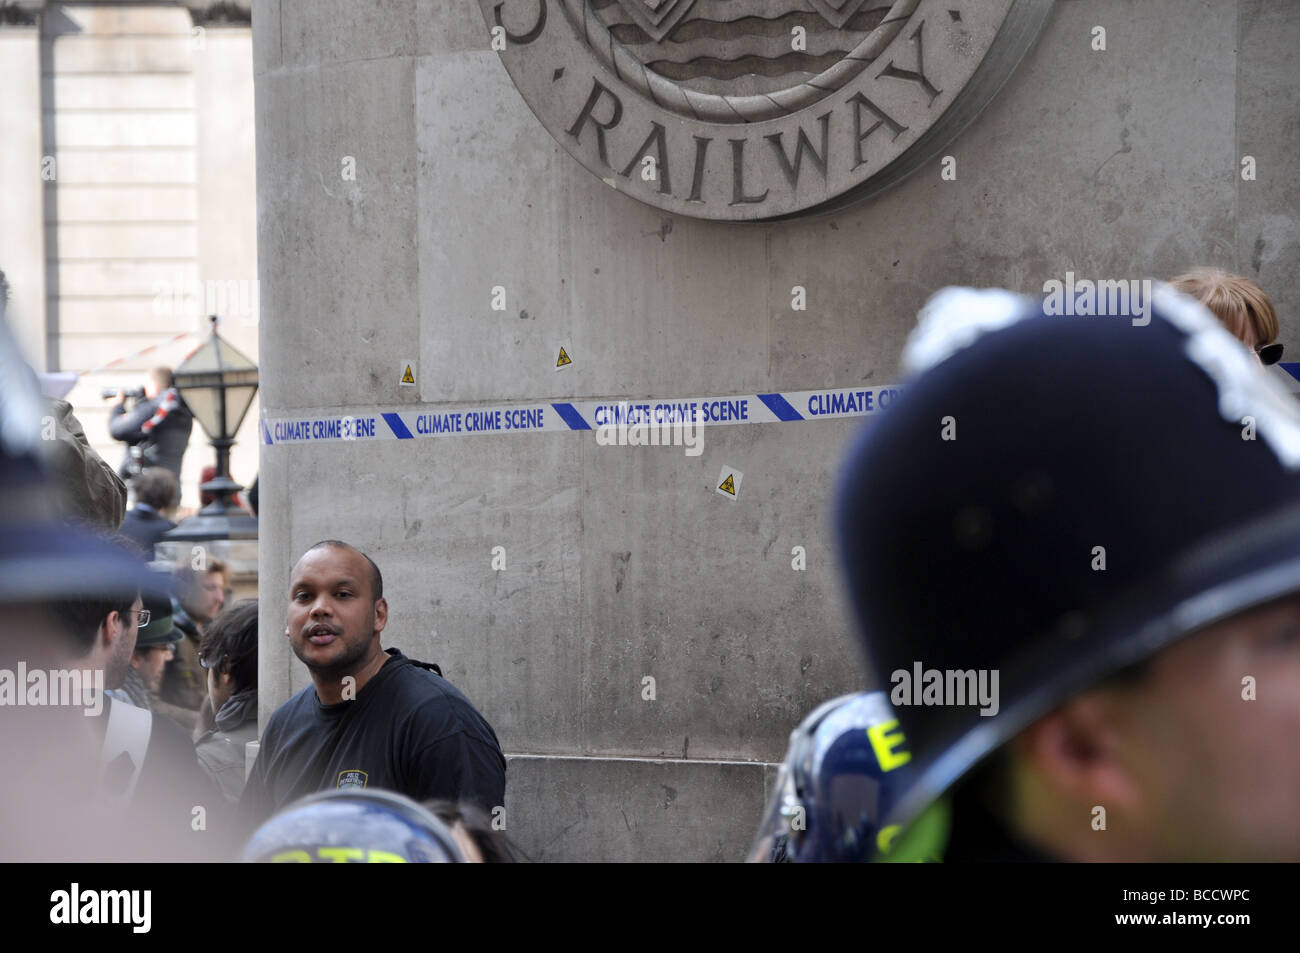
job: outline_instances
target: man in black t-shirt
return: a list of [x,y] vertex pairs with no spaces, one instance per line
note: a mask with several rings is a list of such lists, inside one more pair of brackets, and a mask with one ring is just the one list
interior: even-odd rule
[[504,805],[505,763],[495,732],[464,695],[442,677],[438,668],[411,660],[396,649],[382,650],[379,640],[389,614],[379,569],[368,557],[346,543],[329,539],[310,547],[291,572],[286,634],[297,657],[309,668],[313,682],[274,712],[262,735],[259,754],[240,801],[239,812],[249,830],[292,801],[318,790],[380,787],[417,799],[473,800],[489,812]]

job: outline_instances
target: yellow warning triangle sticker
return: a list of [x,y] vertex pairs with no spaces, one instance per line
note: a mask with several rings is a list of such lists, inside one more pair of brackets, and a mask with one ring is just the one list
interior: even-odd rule
[[723,482],[718,488],[719,489],[734,496],[736,492],[733,479],[733,475],[729,474]]
[[405,384],[414,384],[415,380],[413,376],[411,365],[407,363],[400,383]]
[[557,368],[563,366],[571,364],[572,362],[565,349],[562,345],[561,345],[556,366]]

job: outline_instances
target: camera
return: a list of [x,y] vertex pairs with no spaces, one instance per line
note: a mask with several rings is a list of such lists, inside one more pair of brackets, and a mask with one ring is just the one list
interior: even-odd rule
[[[128,398],[139,400],[144,398],[144,391],[142,387],[138,388],[126,389],[121,392]],[[101,391],[102,398],[107,398],[115,396],[119,390],[115,388],[106,388]]]

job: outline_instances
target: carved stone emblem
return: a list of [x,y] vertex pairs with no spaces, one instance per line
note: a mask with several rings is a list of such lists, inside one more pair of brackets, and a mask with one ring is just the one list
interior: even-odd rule
[[990,101],[1031,45],[1051,10],[1052,0],[479,0],[506,69],[531,109],[561,146],[608,185],[643,202],[678,214],[718,220],[760,221],[835,209],[883,189],[935,156]]

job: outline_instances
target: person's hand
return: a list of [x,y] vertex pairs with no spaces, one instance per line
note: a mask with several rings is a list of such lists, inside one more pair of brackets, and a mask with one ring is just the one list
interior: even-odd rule
[[103,398],[105,402],[122,403],[125,401],[125,390],[119,389],[115,395],[110,395]]

